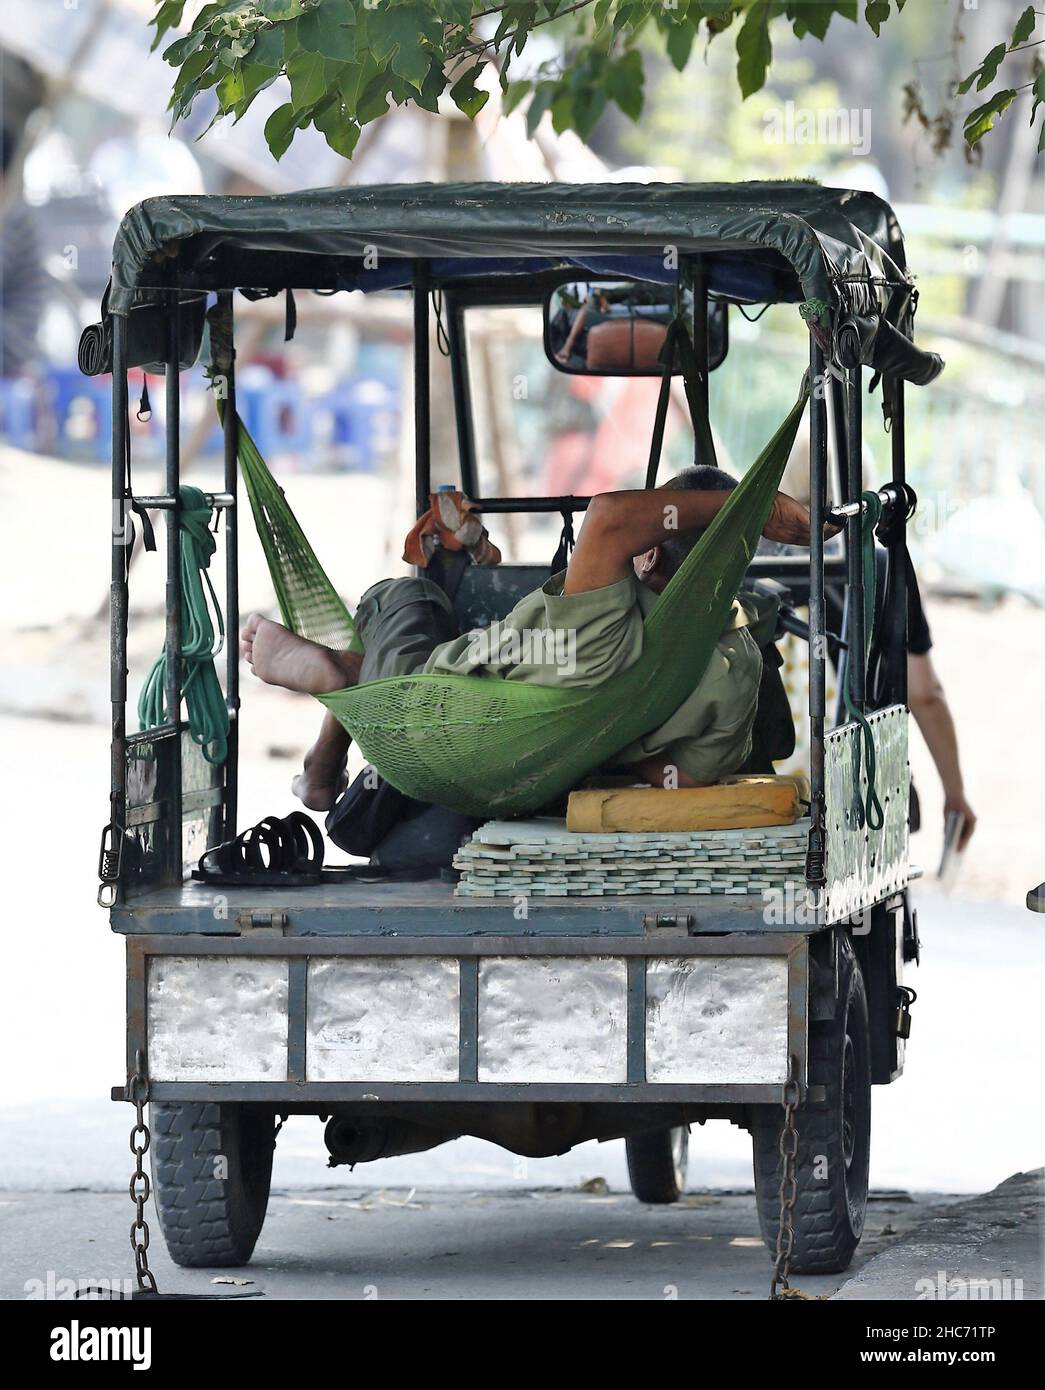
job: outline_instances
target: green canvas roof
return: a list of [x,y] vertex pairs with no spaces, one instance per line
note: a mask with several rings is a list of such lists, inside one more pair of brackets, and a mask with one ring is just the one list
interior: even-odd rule
[[535,256],[566,257],[600,254],[651,255],[673,245],[683,254],[699,250],[715,261],[763,263],[777,300],[820,301],[833,311],[884,318],[909,333],[910,289],[901,233],[891,208],[874,194],[797,182],[725,184],[441,184],[358,186],[271,196],[191,196],[147,199],[125,215],[115,242],[108,313],[126,314],[139,290],[148,288],[331,287],[331,261],[358,258],[373,247],[380,257],[415,258]]

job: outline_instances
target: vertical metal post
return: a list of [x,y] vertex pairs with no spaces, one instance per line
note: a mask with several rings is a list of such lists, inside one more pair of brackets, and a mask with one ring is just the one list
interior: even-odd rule
[[824,581],[824,549],[823,530],[826,496],[827,442],[824,355],[815,339],[810,337],[810,452],[809,456],[810,488],[809,699],[811,809],[810,853],[807,859],[807,879],[813,884],[823,882],[825,806],[825,777],[824,744],[826,704],[826,623]]
[[224,512],[226,587],[225,615],[226,635],[226,702],[229,715],[229,729],[225,767],[224,838],[233,838],[236,833],[238,806],[238,734],[240,703],[238,630],[239,626],[238,545],[238,461],[239,425],[236,400],[233,301],[230,291],[218,294],[219,312],[227,319],[229,339],[229,361],[226,367],[223,432],[224,456],[224,488],[233,500]]
[[125,315],[113,315],[112,322],[112,439],[111,481],[112,503],[111,536],[110,633],[111,766],[110,787],[110,821],[115,828],[117,845],[126,822],[126,715],[128,595],[127,572],[128,537],[125,499],[128,418],[127,349],[127,320]]
[[[846,675],[852,699],[862,711],[866,700],[865,682],[866,666],[864,657],[865,645],[863,562],[861,542],[862,519],[859,515],[847,519],[847,575],[848,591],[846,636],[848,645]],[[862,368],[858,366],[849,369],[847,376],[847,426],[846,469],[844,488],[846,502],[858,501],[863,491],[862,460]]]
[[[891,675],[889,700],[899,703],[907,703],[907,612],[906,531],[906,509],[904,505],[895,532],[895,538],[890,548],[890,565],[892,598],[898,620],[889,623],[890,639],[888,666]],[[897,376],[893,385],[894,397],[890,435],[891,447],[892,481],[903,492],[906,478],[904,381]]]
[[168,789],[171,833],[170,856],[170,872],[174,883],[180,882],[182,875],[182,839],[181,693],[180,649],[181,645],[180,546],[180,298],[176,290],[167,317],[168,332],[165,374],[165,492],[175,500],[166,514],[166,614],[165,652],[166,662],[165,701],[169,720],[174,730],[168,764],[170,781]]
[[460,467],[461,487],[466,496],[473,498],[480,495],[479,490],[473,421],[471,414],[467,336],[462,322],[461,309],[449,293],[446,298],[448,344]]
[[[694,301],[693,334],[694,349],[699,371],[697,391],[702,402],[705,419],[709,417],[709,326],[707,274],[703,256],[693,257],[693,271],[692,280]],[[698,463],[714,462],[701,459]]]
[[429,324],[430,302],[430,269],[428,260],[420,259],[415,262],[413,292],[415,468],[416,507],[418,518],[429,508],[431,488],[431,425]]

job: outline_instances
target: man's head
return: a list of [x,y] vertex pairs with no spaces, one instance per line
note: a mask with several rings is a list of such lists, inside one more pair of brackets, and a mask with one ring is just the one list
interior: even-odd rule
[[[690,531],[685,535],[671,534],[660,544],[634,559],[634,565],[638,579],[659,593],[676,572],[702,535],[703,531]],[[661,485],[660,490],[731,491],[739,481],[721,469],[707,465],[697,465],[684,470]]]

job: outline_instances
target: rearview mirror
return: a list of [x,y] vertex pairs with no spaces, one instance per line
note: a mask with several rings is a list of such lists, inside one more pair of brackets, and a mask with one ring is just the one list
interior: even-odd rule
[[[596,282],[568,281],[551,290],[544,304],[544,344],[547,357],[558,370],[573,374],[616,376],[661,376],[659,357],[675,308],[673,288],[647,282]],[[708,307],[709,369],[714,369],[724,360],[728,346],[727,305],[713,300]],[[692,322],[692,291],[685,290],[682,307],[685,320]],[[672,374],[681,374],[681,363],[676,359]]]

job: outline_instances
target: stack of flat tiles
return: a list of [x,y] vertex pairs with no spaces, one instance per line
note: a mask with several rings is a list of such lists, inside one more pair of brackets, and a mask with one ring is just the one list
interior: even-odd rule
[[473,897],[743,894],[762,893],[768,889],[784,889],[789,882],[804,888],[805,855],[809,822],[803,819],[791,825],[746,829],[663,832],[578,833],[566,831],[564,821],[549,818],[526,821],[489,822],[477,830],[452,861],[461,876],[455,893]]

